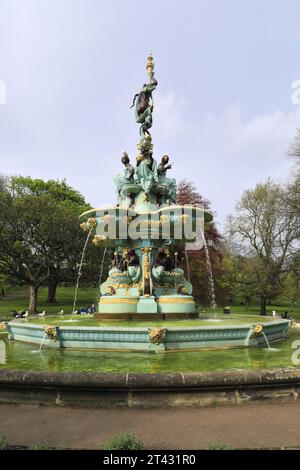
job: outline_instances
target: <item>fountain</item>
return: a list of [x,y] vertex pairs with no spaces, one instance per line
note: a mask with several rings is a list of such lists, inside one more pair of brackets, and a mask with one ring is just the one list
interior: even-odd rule
[[72,312],[75,313],[76,309],[77,298],[79,285],[80,279],[82,274],[82,270],[85,254],[88,244],[92,232],[92,228],[90,228],[87,235],[85,243],[83,249],[80,261],[77,279],[75,290],[73,306],[73,308]]
[[[125,168],[124,176],[117,175],[114,180],[116,187],[117,201],[115,205],[91,209],[80,216],[81,227],[87,234],[80,264],[75,293],[73,313],[76,307],[77,294],[86,247],[91,237],[94,244],[103,246],[104,250],[101,265],[98,310],[94,315],[97,325],[91,325],[88,321],[83,325],[65,326],[57,321],[55,325],[47,325],[29,321],[10,321],[7,327],[11,339],[38,344],[44,347],[157,352],[210,348],[259,346],[286,338],[291,322],[287,320],[273,320],[256,323],[251,322],[231,324],[205,325],[198,319],[188,267],[188,251],[204,247],[209,274],[212,306],[215,307],[214,284],[209,254],[204,235],[205,225],[212,221],[212,214],[200,205],[181,206],[176,203],[176,179],[167,177],[167,173],[171,168],[168,155],[164,155],[158,165],[153,155],[152,137],[149,130],[152,126],[153,95],[158,83],[154,75],[153,57],[149,55],[147,63],[148,81],[134,98],[135,118],[140,127],[139,132],[138,153],[135,166],[131,165],[129,155],[124,150],[121,160]],[[104,257],[109,253],[111,260],[111,265],[107,279],[102,283]],[[185,259],[187,264],[187,280],[179,262]],[[133,321],[139,321],[141,326],[133,326]]]

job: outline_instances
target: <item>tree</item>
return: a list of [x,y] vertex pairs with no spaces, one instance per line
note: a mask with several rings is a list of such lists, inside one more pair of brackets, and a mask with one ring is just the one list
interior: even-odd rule
[[[89,208],[82,195],[65,183],[67,182],[34,180],[28,177],[13,177],[8,183],[4,191],[0,192],[0,272],[12,283],[21,285],[28,284],[30,292],[29,311],[36,312],[39,287],[48,283],[48,303],[56,302],[56,288],[60,283],[75,284],[78,273],[78,268],[86,236],[79,226],[78,215]],[[83,281],[86,285],[97,285],[102,260],[103,248],[89,244],[85,257]]]
[[0,270],[4,274],[11,280],[20,284],[29,284],[29,312],[36,312],[37,304],[38,289],[48,278],[51,259],[51,255],[49,247],[49,241],[60,222],[61,224],[60,215],[52,200],[46,196],[37,197],[28,195],[21,198],[13,198],[11,194],[7,193],[5,198],[1,198],[0,249]]
[[295,160],[295,165],[293,173],[293,178],[291,182],[288,187],[286,198],[287,202],[295,212],[300,213],[300,129],[297,129],[295,138],[292,144],[290,145],[288,153]]
[[7,189],[8,181],[8,177],[5,175],[0,173],[0,193],[2,193],[6,191]]
[[[216,300],[222,304],[228,293],[225,288],[224,284],[220,282],[223,274],[222,253],[221,254],[222,238],[213,222],[204,226],[204,234],[207,245],[213,274]],[[212,302],[211,295],[211,287],[209,281],[207,261],[204,248],[198,251],[189,251],[188,254],[190,269],[190,279],[194,289],[194,295],[202,305],[208,305]],[[189,204],[194,205],[203,205],[205,209],[210,210],[210,202],[202,197],[193,183],[186,180],[183,180],[178,183],[177,190],[177,203],[181,205]]]
[[76,270],[84,242],[84,235],[79,228],[78,219],[79,215],[90,208],[81,194],[73,188],[68,185],[65,180],[61,181],[50,180],[46,181],[39,179],[32,179],[29,177],[16,176],[11,178],[11,191],[14,197],[20,198],[30,196],[38,198],[46,196],[52,200],[60,214],[61,222],[52,233],[52,237],[48,239],[49,249],[51,253],[51,259],[48,264],[48,275],[47,279],[48,287],[48,292],[47,303],[56,303],[56,289],[60,282],[74,282],[76,275]]
[[288,153],[289,155],[295,158],[297,164],[299,165],[300,163],[300,129],[297,129],[296,132],[296,136],[295,134],[294,140],[291,144],[289,148]]
[[299,215],[292,211],[287,201],[286,192],[281,186],[268,179],[265,184],[258,184],[254,190],[246,190],[236,208],[236,215],[228,218],[227,232],[230,237],[237,242],[237,253],[246,259],[245,266],[247,275],[241,281],[255,292],[259,293],[260,299],[260,314],[265,316],[267,300],[277,296],[281,290],[283,276],[288,270],[296,250],[296,241],[299,231]]

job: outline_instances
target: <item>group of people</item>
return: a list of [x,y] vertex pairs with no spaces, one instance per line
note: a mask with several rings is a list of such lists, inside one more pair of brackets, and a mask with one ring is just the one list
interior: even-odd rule
[[74,312],[74,314],[78,315],[83,314],[92,314],[96,311],[96,307],[95,304],[90,305],[92,306],[86,308],[80,307],[80,309],[76,309]]
[[[280,314],[280,316],[278,315],[277,314],[275,310],[273,310],[272,313],[273,318],[277,318],[279,317],[283,319],[292,319],[294,318],[290,315],[288,311],[284,311],[286,312]],[[230,314],[231,312],[230,307],[228,306],[224,306],[223,309],[223,314]]]
[[[293,319],[293,317],[288,313],[290,312],[286,311],[285,312],[280,314],[280,318],[285,319]],[[277,318],[278,316],[275,310],[273,310],[272,313],[273,318]]]
[[28,315],[28,311],[23,310],[21,311],[12,310],[11,314],[10,314],[12,318],[26,318]]
[[228,306],[224,306],[223,309],[223,314],[230,314],[231,312],[230,307]]

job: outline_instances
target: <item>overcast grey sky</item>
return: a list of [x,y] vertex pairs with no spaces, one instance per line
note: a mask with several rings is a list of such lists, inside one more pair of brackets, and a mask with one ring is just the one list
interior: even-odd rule
[[218,223],[222,224],[226,215],[234,210],[234,205],[244,190],[270,177],[278,181],[286,181],[292,164],[285,154],[296,127],[300,127],[300,107],[291,102],[291,82],[300,79],[300,4],[299,0],[154,0],[147,2],[131,0],[0,0],[0,79],[6,83],[6,105],[0,105],[0,173],[29,175],[35,178],[67,179],[68,183],[81,191],[93,206],[115,201],[112,177],[122,170],[120,162],[121,150],[125,148],[134,161],[137,153],[138,129],[130,106],[134,95],[146,80],[145,64],[149,50],[154,54],[156,76],[159,82],[155,96],[154,124],[152,129],[155,157],[168,153],[175,165],[169,175],[178,179],[186,178],[194,182],[201,193],[211,201]]

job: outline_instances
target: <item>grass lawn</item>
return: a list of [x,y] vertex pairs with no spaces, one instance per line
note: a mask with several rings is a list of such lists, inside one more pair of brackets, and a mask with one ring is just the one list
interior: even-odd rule
[[[287,311],[288,311],[290,315],[300,320],[300,305],[295,306],[291,307],[291,305],[272,305],[267,307],[267,315],[271,315],[274,309],[278,315]],[[243,306],[236,305],[230,306],[231,314],[255,315],[259,315],[260,307],[257,303],[257,305]],[[203,307],[199,309],[200,313],[202,311],[209,313],[212,309]],[[215,312],[223,313],[223,307],[217,307]]]
[[[47,314],[54,314],[59,312],[63,309],[65,313],[71,313],[73,309],[73,303],[74,299],[75,287],[69,287],[67,288],[61,287],[57,289],[57,304],[46,304],[47,296],[47,287],[43,287],[39,289],[38,302],[38,309],[41,313],[44,309]],[[9,318],[9,313],[13,310],[19,311],[20,310],[27,310],[29,301],[28,290],[25,288],[18,291],[10,292],[7,295],[8,298],[0,301],[0,319],[4,319]],[[98,289],[80,288],[78,291],[78,296],[77,307],[86,307],[92,305],[93,303],[97,303],[96,300]]]
[[[65,314],[72,313],[75,287],[61,287],[57,289],[57,304],[46,304],[47,294],[47,288],[43,287],[39,289],[38,308],[41,313],[44,309],[47,314],[55,314],[59,312],[63,309]],[[7,299],[0,299],[0,320],[10,319],[9,314],[12,310],[27,310],[28,304],[28,288],[14,289],[6,290]],[[96,302],[98,292],[98,288],[79,288],[78,295],[77,307],[87,307]],[[267,307],[267,314],[270,315],[273,309],[279,314],[287,310],[291,315],[300,320],[300,306],[292,307],[288,305],[273,305]],[[259,315],[259,305],[243,306],[230,306],[231,310],[231,314],[237,315],[241,314],[249,316],[254,315]],[[214,311],[209,307],[199,307],[199,312],[203,311],[207,314],[214,313],[223,315],[223,306],[218,306]]]

